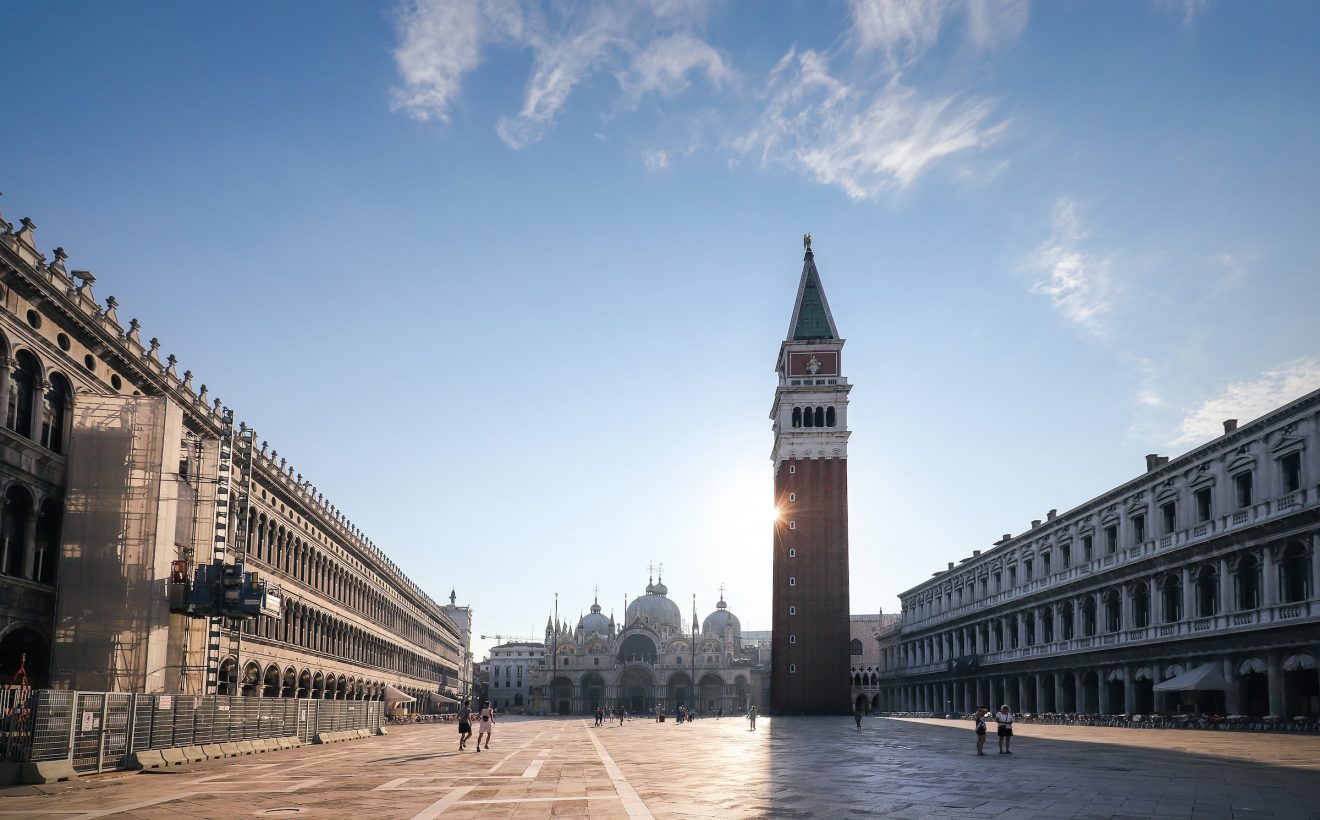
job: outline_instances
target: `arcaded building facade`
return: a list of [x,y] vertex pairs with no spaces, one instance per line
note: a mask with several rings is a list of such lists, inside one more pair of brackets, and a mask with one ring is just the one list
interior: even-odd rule
[[657,707],[671,714],[680,704],[709,715],[722,708],[727,715],[744,711],[752,705],[761,706],[762,671],[754,648],[744,648],[740,622],[721,597],[714,610],[702,621],[699,632],[694,629],[696,611],[692,623],[685,623],[677,604],[670,599],[662,578],[649,579],[644,594],[628,603],[622,624],[603,614],[597,600],[575,625],[547,620],[544,663],[531,669],[531,711],[541,714],[590,714],[598,707],[621,707],[633,714],[651,714]]
[[[143,341],[138,320],[121,321],[116,299],[95,297],[91,272],[67,269],[65,251],[39,252],[31,219],[13,225],[0,216],[0,405],[5,408],[0,445],[0,682],[9,683],[23,656],[32,685],[111,691],[242,693],[275,697],[378,698],[389,684],[432,706],[431,693],[459,694],[464,685],[470,610],[433,601],[281,455],[264,441],[253,441],[246,471],[239,462],[222,457],[219,442],[227,409],[153,340]],[[173,561],[209,562],[221,532],[228,532],[227,561],[246,546],[248,568],[282,590],[280,617],[247,622],[240,642],[223,624],[170,611],[167,590]],[[217,497],[223,471],[245,492],[246,528],[234,520],[240,507]],[[223,337],[220,314],[199,317],[199,331]]]
[[1196,710],[1218,714],[1320,716],[1320,560],[1320,394],[1318,390],[1244,425],[1226,420],[1222,436],[1177,458],[1147,456],[1147,472],[1062,515],[1051,512],[1020,536],[1006,535],[988,551],[978,551],[902,594],[902,627],[881,636],[880,704],[887,711],[963,711],[1006,703],[1019,712],[1131,714]]

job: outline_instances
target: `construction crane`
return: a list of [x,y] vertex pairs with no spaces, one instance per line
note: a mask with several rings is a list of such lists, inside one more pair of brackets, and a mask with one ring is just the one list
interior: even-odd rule
[[481,635],[481,640],[486,640],[493,639],[503,644],[506,640],[531,643],[536,642],[533,638],[522,636],[498,634],[488,635]]

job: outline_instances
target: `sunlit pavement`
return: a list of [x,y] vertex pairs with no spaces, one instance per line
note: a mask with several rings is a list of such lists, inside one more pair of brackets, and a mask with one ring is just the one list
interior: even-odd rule
[[867,719],[858,731],[850,718],[761,718],[753,734],[744,719],[703,719],[691,725],[635,720],[593,729],[589,718],[505,719],[498,724],[490,751],[457,753],[456,729],[449,724],[394,727],[388,736],[147,773],[110,775],[54,786],[0,789],[0,816],[40,818],[154,818],[285,817],[324,818],[545,817],[944,817],[1320,817],[1320,737],[1020,725],[1011,756],[996,754],[993,735],[987,741],[988,757],[974,756],[974,737],[968,723]]

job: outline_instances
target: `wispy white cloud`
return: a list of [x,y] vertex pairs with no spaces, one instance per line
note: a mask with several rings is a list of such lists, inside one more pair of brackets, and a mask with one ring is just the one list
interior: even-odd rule
[[1170,443],[1173,447],[1201,443],[1222,434],[1222,421],[1235,418],[1243,422],[1256,418],[1313,390],[1320,388],[1320,356],[1305,356],[1282,364],[1266,371],[1256,378],[1231,383],[1218,395],[1204,401],[1185,415],[1177,429],[1177,435]]
[[757,124],[735,143],[742,152],[759,154],[762,163],[782,163],[801,168],[823,183],[838,186],[852,199],[869,199],[888,189],[904,189],[939,160],[952,154],[989,145],[1004,131],[1005,123],[992,121],[993,104],[986,99],[945,96],[925,98],[895,77],[877,89],[851,84],[833,74],[826,55],[811,51],[789,51],[771,73],[769,101]]
[[913,63],[937,43],[942,30],[956,17],[964,17],[969,42],[980,49],[994,49],[1016,39],[1025,28],[1029,14],[1029,2],[1023,0],[856,0],[849,3],[851,22],[849,37],[858,53],[879,52],[886,56],[892,67],[901,68]]
[[1026,268],[1039,274],[1030,285],[1031,292],[1049,297],[1053,307],[1071,322],[1094,334],[1103,335],[1104,329],[1102,318],[1110,311],[1117,287],[1111,274],[1112,258],[1089,249],[1088,235],[1079,219],[1077,202],[1066,198],[1055,202],[1052,235],[1024,261]]
[[705,4],[696,0],[650,0],[646,2],[605,2],[579,6],[554,4],[520,6],[509,0],[411,0],[399,15],[400,44],[394,55],[402,82],[395,92],[394,107],[417,119],[447,122],[466,75],[479,66],[483,49],[498,43],[532,51],[533,65],[520,111],[500,118],[495,130],[508,146],[519,149],[543,137],[578,86],[598,73],[614,74],[621,87],[625,107],[634,107],[646,95],[672,96],[687,90],[694,74],[702,75],[718,90],[733,73],[722,56],[695,33]]
[[403,8],[398,23],[401,41],[393,54],[404,84],[394,92],[394,108],[420,120],[449,121],[451,107],[459,94],[464,76],[476,68],[480,61],[480,44],[494,34],[478,0],[417,0]]
[[[965,23],[964,41],[981,50],[1013,41],[1027,24],[1027,0],[853,0],[849,6],[848,31],[831,52],[791,49],[760,83],[751,81],[700,34],[707,4],[702,0],[634,0],[585,4],[517,4],[510,0],[408,0],[399,15],[400,43],[394,54],[402,82],[395,92],[395,107],[418,119],[448,122],[466,77],[480,65],[484,52],[500,46],[530,51],[533,59],[521,107],[497,119],[496,132],[510,148],[522,148],[546,136],[578,87],[598,75],[612,76],[620,88],[612,113],[636,109],[647,96],[665,100],[690,91],[695,83],[717,93],[731,90],[736,104],[723,110],[719,124],[701,123],[704,134],[686,136],[688,143],[712,141],[733,151],[736,157],[757,156],[763,163],[793,167],[855,199],[873,198],[884,191],[904,189],[946,157],[986,147],[1005,132],[1006,122],[995,117],[993,99],[962,93],[926,94],[903,80],[902,72],[935,45],[952,19]],[[978,175],[964,168],[958,178],[977,179]],[[877,68],[875,54],[886,58]]]
[[1155,0],[1157,6],[1175,13],[1180,13],[1182,25],[1187,28],[1194,23],[1196,18],[1207,10],[1210,4],[1210,0]]
[[[1008,122],[995,116],[995,101],[979,95],[925,93],[905,81],[903,73],[935,45],[951,19],[965,18],[968,42],[978,49],[997,47],[1015,39],[1027,24],[1027,0],[854,0],[849,4],[850,26],[842,47],[832,52],[790,49],[768,74],[764,106],[753,126],[731,142],[740,153],[758,156],[762,163],[795,166],[822,183],[839,187],[853,200],[871,199],[889,190],[904,190],[947,157],[989,147],[1006,133]],[[964,166],[957,177],[969,180],[983,176]],[[872,56],[882,54],[884,63],[878,69]]]
[[690,34],[679,34],[654,40],[633,57],[626,69],[617,72],[616,77],[629,103],[634,105],[646,94],[653,93],[663,96],[672,96],[686,91],[690,85],[689,77],[694,73],[703,74],[713,88],[717,89],[734,76],[732,70],[721,55],[705,41]]
[[670,164],[670,157],[668,152],[663,150],[650,149],[642,151],[642,157],[643,165],[647,171],[654,172],[659,172],[667,170]]

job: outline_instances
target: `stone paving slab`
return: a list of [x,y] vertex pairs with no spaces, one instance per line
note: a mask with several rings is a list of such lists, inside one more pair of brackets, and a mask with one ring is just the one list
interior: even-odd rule
[[48,786],[0,788],[0,820],[9,817],[79,819],[102,817],[187,820],[191,818],[274,817],[427,820],[432,818],[549,817],[620,818],[936,818],[1193,818],[1197,820],[1240,820],[1244,818],[1320,818],[1320,737],[1020,725],[1011,756],[995,754],[995,738],[988,738],[989,757],[976,758],[970,722],[867,719],[860,731],[844,718],[762,718],[755,733],[742,720],[702,720],[690,725],[636,720],[594,728],[582,718],[506,718],[498,724],[490,751],[459,753],[452,725],[419,725],[396,728],[387,736],[133,774],[119,773]]

